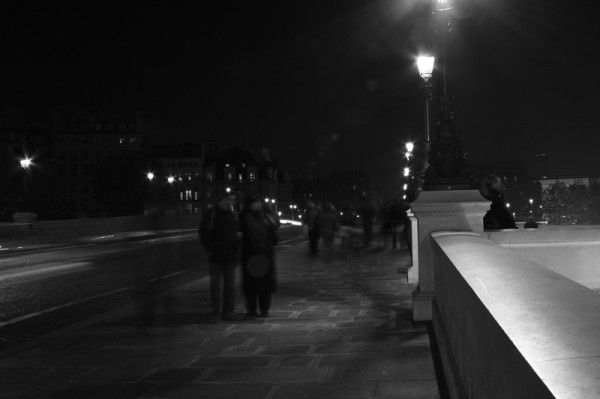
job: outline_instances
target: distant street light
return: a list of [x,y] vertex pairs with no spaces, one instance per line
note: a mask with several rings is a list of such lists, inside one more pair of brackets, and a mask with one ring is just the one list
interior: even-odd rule
[[430,78],[432,77],[434,66],[435,61],[435,57],[431,56],[419,56],[417,59],[417,65],[419,70],[420,76],[424,79],[423,89],[425,93],[425,102],[426,134],[426,139],[428,144],[430,141],[430,125],[429,106],[429,102],[432,96],[432,86],[430,82]]
[[148,180],[151,181],[153,180],[155,176],[154,173],[150,172],[148,172],[147,175]]
[[229,193],[231,192],[231,188],[229,187],[226,188],[226,193],[230,194]]
[[176,179],[172,176],[169,176],[167,179],[167,180],[169,184],[173,184],[175,180]]
[[407,167],[405,167],[404,170],[404,176],[407,177],[410,175],[410,169]]
[[[30,158],[27,157],[21,160],[20,161],[20,166],[22,167],[23,171],[23,188],[22,201],[22,205],[24,208],[28,208],[28,197],[27,188],[28,172],[32,162]],[[23,209],[23,211],[27,211],[29,209]]]
[[412,153],[414,149],[414,143],[410,142],[407,142],[406,145],[406,159],[409,160],[412,155]]

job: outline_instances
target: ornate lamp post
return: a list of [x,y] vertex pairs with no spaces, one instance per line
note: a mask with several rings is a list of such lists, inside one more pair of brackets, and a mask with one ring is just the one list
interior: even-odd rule
[[[423,85],[423,89],[425,93],[425,112],[426,140],[428,144],[430,141],[430,124],[429,107],[429,103],[432,97],[432,85],[430,81],[433,74],[434,65],[435,61],[435,57],[431,56],[419,56],[417,59],[417,64],[420,75],[423,79],[424,83]],[[408,143],[407,148],[408,150]]]

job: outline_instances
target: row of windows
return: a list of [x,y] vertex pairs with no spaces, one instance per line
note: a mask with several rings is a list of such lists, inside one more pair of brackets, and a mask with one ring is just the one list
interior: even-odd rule
[[[132,122],[128,123],[120,122],[122,123],[96,123],[94,127],[96,131],[105,130],[115,130],[117,129],[123,131],[129,130],[134,131],[136,130],[136,124]],[[88,130],[91,126],[87,123],[75,122],[67,123],[63,122],[59,124],[59,130]]]
[[200,167],[200,161],[198,160],[180,160],[178,161],[174,160],[170,160],[168,161],[164,161],[164,166],[168,168],[196,168]]
[[60,144],[67,144],[65,143],[76,144],[80,143],[83,144],[117,144],[115,143],[124,144],[134,144],[138,142],[137,137],[125,136],[118,137],[114,136],[110,136],[106,137],[105,136],[89,137],[86,136],[82,137],[73,137],[75,136],[69,138],[59,137],[57,141]]
[[73,181],[69,184],[63,183],[60,187],[61,191],[67,194],[73,194],[75,195],[79,193],[86,194],[90,193],[91,187],[89,182],[85,181],[81,182]]
[[108,149],[110,150],[104,150],[96,149],[92,151],[85,149],[80,150],[72,149],[68,150],[68,159],[67,156],[67,151],[62,148],[58,150],[58,160],[69,160],[74,161],[78,160],[87,161],[91,159],[97,161],[103,159],[111,159],[122,158],[126,156],[123,152],[116,150]]
[[[256,170],[247,170],[247,176],[248,180],[253,181],[257,180],[257,174]],[[234,182],[234,177],[235,171],[226,170],[225,175],[227,182]],[[205,178],[210,182],[214,180],[214,172],[211,168],[205,171]],[[237,181],[242,182],[244,178],[242,173],[237,173]]]
[[[80,168],[78,168],[78,165],[70,165],[69,170],[69,174],[71,177],[75,177],[79,175],[78,172],[79,170],[82,177],[86,177],[89,176],[90,170],[89,165],[80,165]],[[58,172],[59,176],[63,177],[66,176],[67,170],[67,166],[63,164],[59,164],[58,167]]]

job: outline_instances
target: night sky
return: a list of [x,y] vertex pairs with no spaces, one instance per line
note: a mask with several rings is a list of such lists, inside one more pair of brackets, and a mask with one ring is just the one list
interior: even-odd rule
[[[432,31],[427,22],[429,2],[422,0],[378,0],[256,1],[137,2],[117,1],[39,4],[24,2],[3,7],[0,26],[3,60],[0,126],[29,122],[43,129],[48,126],[53,110],[76,112],[105,111],[116,113],[143,110],[149,135],[155,143],[212,140],[228,144],[269,146],[279,165],[299,177],[305,174],[324,175],[336,170],[362,170],[387,195],[396,195],[400,178],[403,143],[410,138],[420,145],[424,138],[423,99],[414,59]],[[536,152],[548,153],[552,173],[600,173],[596,155],[600,142],[598,115],[599,93],[598,24],[586,2],[546,0],[461,0],[455,2],[455,23],[449,44],[450,89],[455,98],[455,116],[460,137],[464,141],[468,162],[520,160],[530,169]]]

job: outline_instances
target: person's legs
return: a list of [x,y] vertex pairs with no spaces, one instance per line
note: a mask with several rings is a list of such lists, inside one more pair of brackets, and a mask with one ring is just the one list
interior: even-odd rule
[[224,265],[223,270],[223,304],[222,313],[224,317],[230,316],[234,312],[235,308],[235,280],[236,264],[232,262],[229,262]]
[[221,314],[222,298],[222,284],[223,274],[222,265],[213,261],[209,261],[210,287],[210,292],[211,302],[213,314]]
[[257,292],[260,314],[263,317],[269,317],[269,311],[271,304],[271,291],[270,286],[268,279],[268,275],[256,279],[257,283]]
[[245,302],[246,308],[246,312],[248,316],[253,316],[256,314],[257,302],[257,295],[256,278],[252,277],[247,273],[245,271],[243,275],[244,279],[243,285],[244,287]]
[[313,229],[309,231],[309,238],[310,252],[312,255],[316,255],[318,251],[318,247],[319,233],[318,231]]

